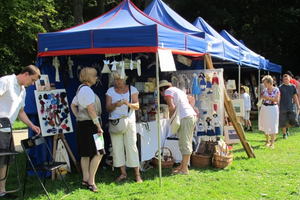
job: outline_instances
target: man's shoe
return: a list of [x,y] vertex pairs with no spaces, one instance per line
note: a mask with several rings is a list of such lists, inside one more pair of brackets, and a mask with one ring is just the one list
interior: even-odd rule
[[283,139],[287,139],[287,134],[283,134]]
[[247,127],[244,127],[244,131],[248,131]]
[[253,131],[252,127],[248,130],[252,132]]

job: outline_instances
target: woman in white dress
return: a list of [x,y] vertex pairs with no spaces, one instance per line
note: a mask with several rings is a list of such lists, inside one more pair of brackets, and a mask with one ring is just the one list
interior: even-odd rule
[[[278,88],[273,86],[273,79],[269,74],[262,79],[262,81],[265,87],[261,95],[261,97],[263,100],[259,116],[259,130],[260,130],[264,131],[266,139],[265,147],[266,146],[270,146],[271,149],[275,148],[274,147],[274,143],[276,136],[278,132],[279,118],[279,111],[278,104],[280,96],[280,92]],[[271,141],[270,143],[269,135],[271,135]]]

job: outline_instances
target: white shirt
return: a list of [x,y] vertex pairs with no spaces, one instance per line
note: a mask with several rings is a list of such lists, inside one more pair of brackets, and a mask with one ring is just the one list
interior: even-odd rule
[[244,99],[244,103],[245,111],[250,111],[251,109],[251,102],[250,95],[248,93],[244,92],[241,96],[241,99]]
[[[135,122],[136,118],[135,117],[135,110],[130,109],[129,115],[128,112],[128,105],[127,107],[124,103],[121,107],[118,107],[110,113],[110,118],[111,118],[115,119],[120,117],[121,115],[125,115],[129,117],[129,119],[131,122]],[[114,87],[110,87],[112,88],[109,88],[106,94],[112,98],[112,102],[111,103],[113,104],[120,100],[125,99],[129,102],[129,90],[127,93],[123,94],[119,94],[115,92]],[[130,86],[131,88],[131,96],[136,93],[138,93],[138,91],[134,86]],[[131,97],[131,101],[132,103],[132,99]]]
[[95,95],[93,91],[90,87],[83,86],[79,91],[76,99],[76,94],[72,101],[73,104],[77,105],[82,108],[86,108],[89,105],[93,103],[94,103],[95,97]]
[[10,120],[12,127],[18,115],[21,108],[25,106],[25,103],[26,91],[24,87],[19,85],[15,74],[10,75],[4,76],[0,78],[0,117],[8,117]]
[[173,98],[173,101],[176,108],[178,106],[179,98],[180,100],[179,109],[180,115],[180,119],[182,119],[188,116],[190,116],[197,115],[193,108],[192,107],[189,103],[186,93],[179,89],[175,87],[171,87],[166,90],[165,91],[165,97],[169,97],[168,96]]

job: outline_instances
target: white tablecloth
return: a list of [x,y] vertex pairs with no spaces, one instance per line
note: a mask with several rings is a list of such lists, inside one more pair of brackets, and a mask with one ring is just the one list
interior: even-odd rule
[[181,163],[182,159],[182,155],[179,149],[178,140],[165,140],[165,142],[164,147],[165,147],[169,148],[172,153],[173,159],[174,157],[174,162],[177,163]]
[[[138,134],[139,132],[140,136],[140,146],[141,162],[149,160],[154,157],[156,152],[158,149],[158,144],[157,123],[156,121],[153,121],[149,122],[145,122],[137,123],[136,128]],[[169,119],[161,119],[160,121],[161,147],[163,147],[165,143],[166,137],[171,134],[172,134],[170,129],[169,131]],[[149,131],[148,132],[147,127],[146,123],[147,123],[149,127]]]

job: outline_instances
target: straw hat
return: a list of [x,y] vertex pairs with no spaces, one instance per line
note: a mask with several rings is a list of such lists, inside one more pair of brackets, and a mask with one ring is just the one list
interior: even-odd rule
[[172,86],[172,83],[171,83],[166,80],[161,80],[159,83],[159,88],[165,86]]

